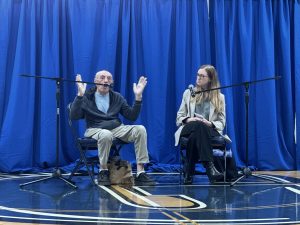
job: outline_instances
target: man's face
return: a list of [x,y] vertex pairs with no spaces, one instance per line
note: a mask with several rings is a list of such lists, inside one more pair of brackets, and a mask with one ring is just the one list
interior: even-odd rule
[[110,86],[113,82],[112,75],[107,71],[98,71],[100,72],[96,73],[94,81],[96,83],[103,84],[101,85],[96,85],[97,87],[97,91],[101,93],[102,94],[107,94],[109,92]]

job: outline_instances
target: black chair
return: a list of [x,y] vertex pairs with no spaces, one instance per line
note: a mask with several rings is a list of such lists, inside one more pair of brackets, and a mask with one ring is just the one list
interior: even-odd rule
[[[211,139],[211,144],[213,148],[214,163],[217,163],[221,171],[220,172],[224,174],[224,183],[226,183],[226,179],[227,163],[226,161],[227,157],[231,157],[232,156],[231,151],[231,149],[226,150],[227,144],[225,137],[221,136],[216,136],[212,138]],[[179,143],[180,149],[180,160],[181,164],[180,175],[180,181],[179,181],[181,184],[181,178],[185,175],[184,172],[185,165],[186,161],[186,158],[185,151],[187,147],[188,139],[187,137],[180,137]]]
[[[84,137],[80,137],[77,132],[74,126],[73,120],[70,118],[70,114],[71,104],[73,103],[69,103],[67,107],[68,111],[68,122],[72,132],[72,135],[75,141],[77,149],[79,150],[80,156],[80,157],[71,173],[68,178],[71,181],[72,178],[81,167],[85,166],[90,177],[93,183],[96,184],[94,180],[94,166],[99,164],[99,160],[98,155],[94,157],[88,157],[86,156],[86,152],[90,150],[96,150],[98,153],[98,149],[97,140],[96,140],[92,138]],[[114,157],[119,156],[120,149],[121,149],[123,145],[128,143],[116,138],[114,138],[111,148],[110,155],[110,157]],[[92,167],[92,170],[89,168]]]

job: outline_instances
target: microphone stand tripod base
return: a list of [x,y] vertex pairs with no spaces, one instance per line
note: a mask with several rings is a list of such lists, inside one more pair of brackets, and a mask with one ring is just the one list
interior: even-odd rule
[[230,187],[234,186],[234,185],[242,179],[245,178],[252,176],[255,177],[266,180],[271,181],[277,183],[283,183],[283,181],[280,181],[274,178],[265,176],[266,175],[254,174],[253,174],[249,167],[245,167],[244,169],[243,167],[242,173],[243,175],[236,180],[234,182],[230,183]]
[[252,172],[249,167],[246,167],[242,169],[242,173],[243,175],[233,182],[231,183],[230,184],[231,187],[240,180],[244,178],[245,176],[246,178],[252,175]]
[[244,175],[247,177],[252,175],[252,172],[249,167],[246,167],[242,170],[243,174]]
[[23,187],[30,184],[36,183],[38,182],[47,180],[53,178],[57,178],[63,181],[69,185],[74,188],[77,188],[77,186],[72,182],[68,180],[63,177],[62,177],[61,173],[62,174],[60,169],[58,168],[56,168],[54,172],[53,172],[51,176],[46,177],[33,181],[25,183],[20,184],[20,185],[18,186]]

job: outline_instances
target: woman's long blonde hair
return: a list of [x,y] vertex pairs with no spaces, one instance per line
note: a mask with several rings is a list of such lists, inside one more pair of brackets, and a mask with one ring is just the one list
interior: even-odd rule
[[[213,105],[214,105],[217,112],[221,112],[224,111],[224,103],[220,98],[220,89],[217,90],[204,92],[198,95],[197,94],[196,101],[198,103],[207,100],[211,101]],[[207,86],[207,90],[220,87],[220,85],[217,72],[215,68],[211,65],[203,65],[199,68],[202,69],[204,69],[206,71],[209,78],[209,81]],[[200,91],[205,89],[200,88],[202,87],[196,86],[197,91]]]

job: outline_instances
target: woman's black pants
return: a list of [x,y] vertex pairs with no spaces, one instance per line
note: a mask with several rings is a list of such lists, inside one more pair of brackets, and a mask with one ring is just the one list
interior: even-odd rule
[[213,152],[210,140],[211,137],[220,135],[216,130],[206,125],[202,122],[198,121],[193,121],[186,124],[183,128],[181,132],[180,136],[187,137],[188,139],[186,153],[185,171],[186,175],[193,175],[195,168],[195,163],[199,161],[204,163],[205,162],[213,162]]

